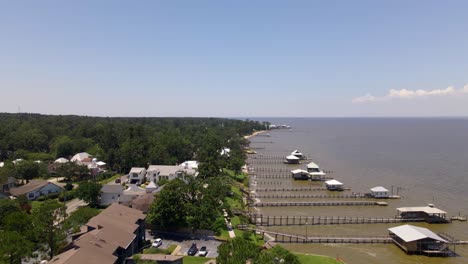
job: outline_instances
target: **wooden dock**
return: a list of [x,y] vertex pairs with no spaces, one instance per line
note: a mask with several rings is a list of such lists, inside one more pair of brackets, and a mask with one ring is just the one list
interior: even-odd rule
[[[251,174],[251,178],[252,177],[259,179],[294,179],[290,171],[289,173],[277,174]],[[313,181],[322,181],[332,179],[334,179],[334,177],[326,176],[321,176],[321,178],[316,180],[312,180]],[[312,179],[303,179],[306,180],[310,180]]]
[[333,199],[358,199],[369,198],[364,195],[360,194],[339,195],[317,194],[250,194],[251,198],[263,198],[278,199],[299,198],[314,198]]
[[[308,187],[301,187],[283,188],[258,188],[257,187],[256,192],[281,192],[308,191],[327,191],[328,189],[321,187],[317,187],[312,186]],[[350,190],[350,188],[344,188],[344,190]]]
[[252,204],[253,207],[276,207],[297,206],[384,206],[389,204],[383,202],[367,201],[325,201],[323,202],[260,202]]
[[341,216],[334,217],[312,216],[267,216],[260,214],[250,214],[249,217],[252,223],[258,226],[291,226],[314,225],[330,225],[353,224],[386,224],[408,222],[424,222],[426,219],[413,219],[409,220],[398,218],[379,218],[357,217],[339,217]]
[[360,236],[342,236],[338,237],[330,236],[319,236],[315,235],[307,236],[296,234],[291,234],[276,232],[260,229],[251,228],[242,225],[238,225],[238,229],[242,230],[255,232],[263,236],[267,234],[272,237],[274,237],[275,242],[286,243],[337,243],[358,244],[362,244],[364,243],[369,244],[373,244],[377,243],[382,244],[392,243],[393,240],[390,237],[386,236],[358,237]]

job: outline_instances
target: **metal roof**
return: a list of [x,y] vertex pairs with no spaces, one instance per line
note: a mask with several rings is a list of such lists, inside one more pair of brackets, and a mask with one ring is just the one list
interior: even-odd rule
[[307,166],[307,168],[315,168],[319,169],[319,167],[316,163],[312,162],[310,162]]
[[303,173],[307,174],[308,172],[304,170],[300,169],[298,169],[290,171],[294,174]]
[[439,241],[447,243],[449,242],[435,233],[426,228],[419,227],[410,225],[403,225],[401,226],[396,227],[392,228],[389,228],[388,230],[406,242],[410,242],[422,239],[429,238]]
[[399,213],[406,212],[424,212],[428,214],[444,214],[448,213],[444,211],[434,207],[424,206],[426,207],[405,207],[397,208],[397,211],[401,212]]
[[371,188],[370,191],[373,192],[387,192],[390,191],[385,188],[381,186],[376,186],[378,187]]
[[299,158],[293,155],[290,155],[286,157],[286,159],[291,160],[299,160]]
[[333,179],[333,180],[326,181],[325,184],[330,185],[342,185],[344,184],[338,181]]

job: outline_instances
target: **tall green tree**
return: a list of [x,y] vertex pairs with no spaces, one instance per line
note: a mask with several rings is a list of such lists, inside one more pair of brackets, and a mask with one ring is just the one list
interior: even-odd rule
[[18,162],[15,166],[15,175],[20,179],[24,180],[28,182],[33,179],[38,177],[41,176],[41,165],[38,163],[31,161],[24,160],[20,162]]
[[63,222],[66,217],[66,209],[64,205],[55,200],[47,200],[37,208],[33,209],[32,212],[33,226],[36,231],[38,241],[42,241],[47,245],[46,252],[47,250],[51,259],[58,251],[64,245],[66,237],[65,229],[63,227]]
[[81,183],[78,187],[75,192],[76,192],[77,197],[83,200],[89,204],[89,206],[94,207],[94,208],[99,206],[99,198],[102,185],[98,183],[92,181],[88,181],[88,182]]
[[0,231],[0,262],[12,264],[22,264],[22,259],[31,255],[33,250],[33,243],[31,242],[22,235],[17,232],[11,231]]

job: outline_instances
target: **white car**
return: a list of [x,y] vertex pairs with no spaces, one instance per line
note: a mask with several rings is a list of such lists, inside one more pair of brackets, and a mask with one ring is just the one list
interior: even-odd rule
[[160,238],[158,238],[154,240],[152,244],[152,247],[156,247],[157,248],[161,246],[162,244],[162,239]]
[[207,248],[206,246],[202,246],[199,251],[199,253],[198,251],[199,256],[206,257],[206,256],[208,253]]

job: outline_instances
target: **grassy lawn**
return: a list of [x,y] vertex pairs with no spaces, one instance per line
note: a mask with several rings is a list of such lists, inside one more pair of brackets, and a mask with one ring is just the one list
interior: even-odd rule
[[302,264],[343,264],[344,262],[339,261],[331,257],[325,256],[315,255],[299,254],[295,254],[299,259]]
[[201,257],[189,256],[185,256],[183,259],[183,264],[203,264],[209,261],[210,260],[212,260],[212,258]]
[[116,179],[121,177],[123,175],[119,174],[117,174],[109,178],[101,180],[100,182],[102,185],[115,181]]
[[151,247],[143,250],[143,253],[146,254],[162,254],[169,255],[174,251],[177,246],[178,245],[171,244],[167,249],[155,248]]
[[31,206],[33,210],[39,208],[39,206],[44,202],[36,201],[32,201],[31,204]]

